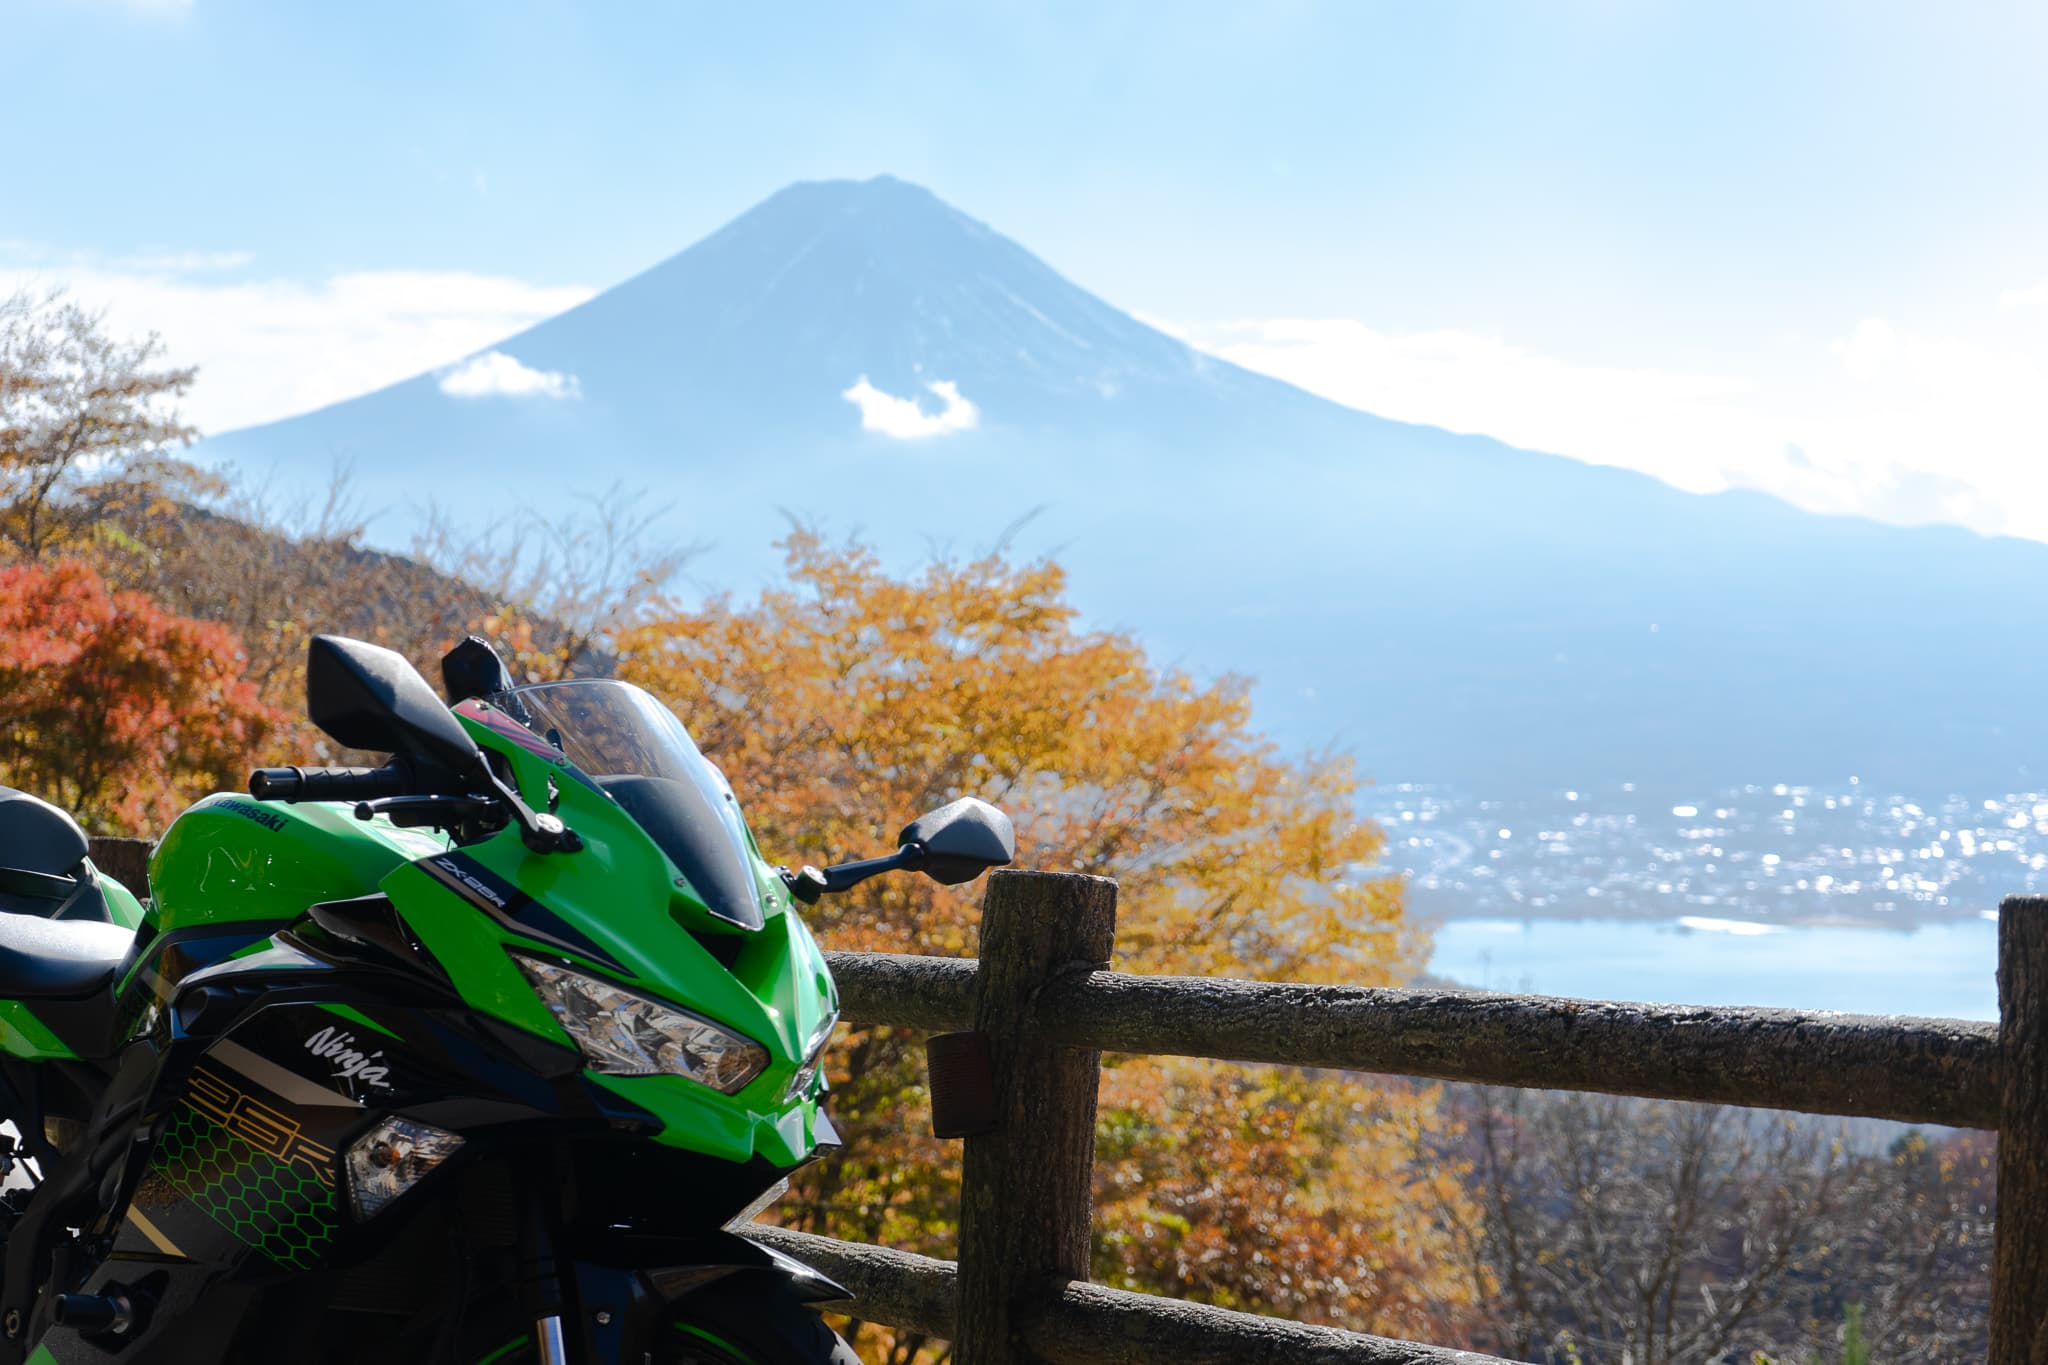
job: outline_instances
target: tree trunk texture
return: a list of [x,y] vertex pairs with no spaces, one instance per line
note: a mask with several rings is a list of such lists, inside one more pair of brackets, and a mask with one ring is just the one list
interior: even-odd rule
[[2001,905],[1999,928],[2000,1043],[2004,1059],[1991,1302],[1991,1365],[2048,1365],[2048,897],[2009,897]]
[[741,1234],[810,1266],[848,1289],[851,1298],[817,1305],[826,1311],[844,1313],[866,1321],[951,1340],[956,1328],[957,1273],[955,1263],[893,1249],[857,1244],[772,1226],[749,1226]]
[[145,839],[92,836],[89,840],[90,858],[102,875],[120,883],[139,899],[146,899],[149,894],[147,882],[147,865],[152,843]]
[[1092,1174],[1100,1053],[1049,1041],[1038,1005],[1045,987],[1064,976],[1086,973],[1108,964],[1114,945],[1116,883],[1108,879],[1068,874],[997,872],[984,900],[973,1026],[990,1038],[998,1119],[993,1131],[966,1139],[963,1159],[955,1365],[1018,1365],[1035,1359],[1018,1339],[1018,1325],[1033,1303],[1057,1294],[1066,1282],[1087,1279],[1092,1235]]
[[[1416,1344],[1072,1282],[1025,1308],[1017,1328],[1037,1356],[1066,1365],[1508,1365],[1498,1358],[1447,1348]],[[949,1340],[954,1339],[956,1266],[951,1262],[773,1227],[750,1227],[745,1235],[815,1268],[851,1290],[852,1299],[818,1305],[828,1311]]]
[[1222,979],[1136,976],[1102,972],[1050,986],[1042,1010],[1055,1039],[1108,1051],[1195,1056],[1543,1089],[1562,1089],[1982,1128],[1999,1127],[2000,1048],[1996,1026],[1986,1023],[1745,1008],[1686,1007],[1469,992],[1282,984]]
[[[1988,1129],[2000,1126],[2002,1070],[1997,1024],[1755,1008],[1674,1006],[1454,991],[1325,986],[1097,973],[1064,979],[1047,994],[1048,1025],[1060,1042],[1112,1051],[1294,1065],[1530,1088],[1567,1089]],[[970,1027],[971,960],[829,953],[849,1021],[953,1031]]]
[[964,1031],[972,1027],[976,968],[975,959],[835,951],[823,954],[838,990],[843,1016],[849,1024],[914,1028],[934,1032]]
[[1502,1359],[1455,1349],[1394,1340],[1091,1285],[1072,1284],[1030,1314],[1023,1323],[1024,1338],[1043,1359],[1065,1365],[1509,1365]]

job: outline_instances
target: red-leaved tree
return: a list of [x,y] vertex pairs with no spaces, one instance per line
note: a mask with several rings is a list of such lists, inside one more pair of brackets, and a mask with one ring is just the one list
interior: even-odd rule
[[261,700],[244,673],[246,658],[234,634],[222,626],[166,612],[139,593],[112,591],[98,573],[77,561],[0,566],[0,783],[32,792],[72,811],[87,827],[108,833],[152,833],[199,794],[239,785],[268,733],[287,718]]

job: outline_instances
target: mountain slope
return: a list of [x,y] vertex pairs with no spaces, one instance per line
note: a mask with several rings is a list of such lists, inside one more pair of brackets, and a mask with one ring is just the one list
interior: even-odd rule
[[[426,375],[312,414],[209,441],[200,452],[311,482],[345,459],[371,499],[398,509],[386,536],[402,537],[407,509],[431,493],[479,520],[518,500],[545,506],[616,481],[649,488],[680,537],[714,543],[697,577],[744,591],[771,572],[785,510],[867,535],[897,559],[943,545],[978,550],[1035,508],[1019,547],[1057,551],[1093,621],[1137,629],[1165,660],[1257,675],[1264,718],[1293,741],[1340,740],[1382,779],[1525,785],[1835,780],[1852,773],[1912,790],[2039,786],[2048,719],[2031,695],[2048,662],[2048,547],[1941,528],[1907,529],[1808,514],[1760,494],[1688,495],[1649,478],[1360,414],[1197,353],[1074,286],[1020,247],[914,186],[888,179],[791,186],[680,255],[492,349],[574,397],[465,396],[447,373]],[[862,381],[883,425],[953,427],[917,440],[868,429],[847,391]]]

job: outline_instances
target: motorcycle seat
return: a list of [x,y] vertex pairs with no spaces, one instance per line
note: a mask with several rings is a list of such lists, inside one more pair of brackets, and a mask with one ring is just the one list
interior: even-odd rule
[[57,807],[25,793],[0,786],[0,911],[53,919],[111,921],[99,883],[85,865],[90,845],[72,816]]
[[115,973],[134,942],[134,931],[116,925],[85,920],[54,920],[35,915],[0,912],[0,1000],[78,999],[110,990]]
[[88,856],[88,841],[73,817],[57,807],[21,791],[0,786],[0,867],[53,877],[69,877]]

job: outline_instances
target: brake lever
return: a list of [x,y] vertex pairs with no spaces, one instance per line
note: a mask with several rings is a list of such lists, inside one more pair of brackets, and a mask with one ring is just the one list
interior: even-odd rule
[[580,837],[552,812],[534,812],[511,787],[479,760],[476,780],[488,786],[494,797],[435,795],[412,795],[380,798],[358,803],[353,810],[357,819],[367,821],[384,814],[398,827],[452,826],[468,819],[505,813],[518,825],[524,846],[536,853],[577,852],[584,846]]
[[381,815],[389,818],[393,825],[403,828],[449,825],[491,813],[494,803],[478,798],[434,795],[406,795],[359,802],[354,808],[355,819],[369,821]]
[[502,780],[486,763],[478,762],[482,779],[488,783],[519,828],[522,842],[531,851],[537,853],[574,853],[585,847],[580,836],[553,812],[537,812],[527,805],[513,786]]

